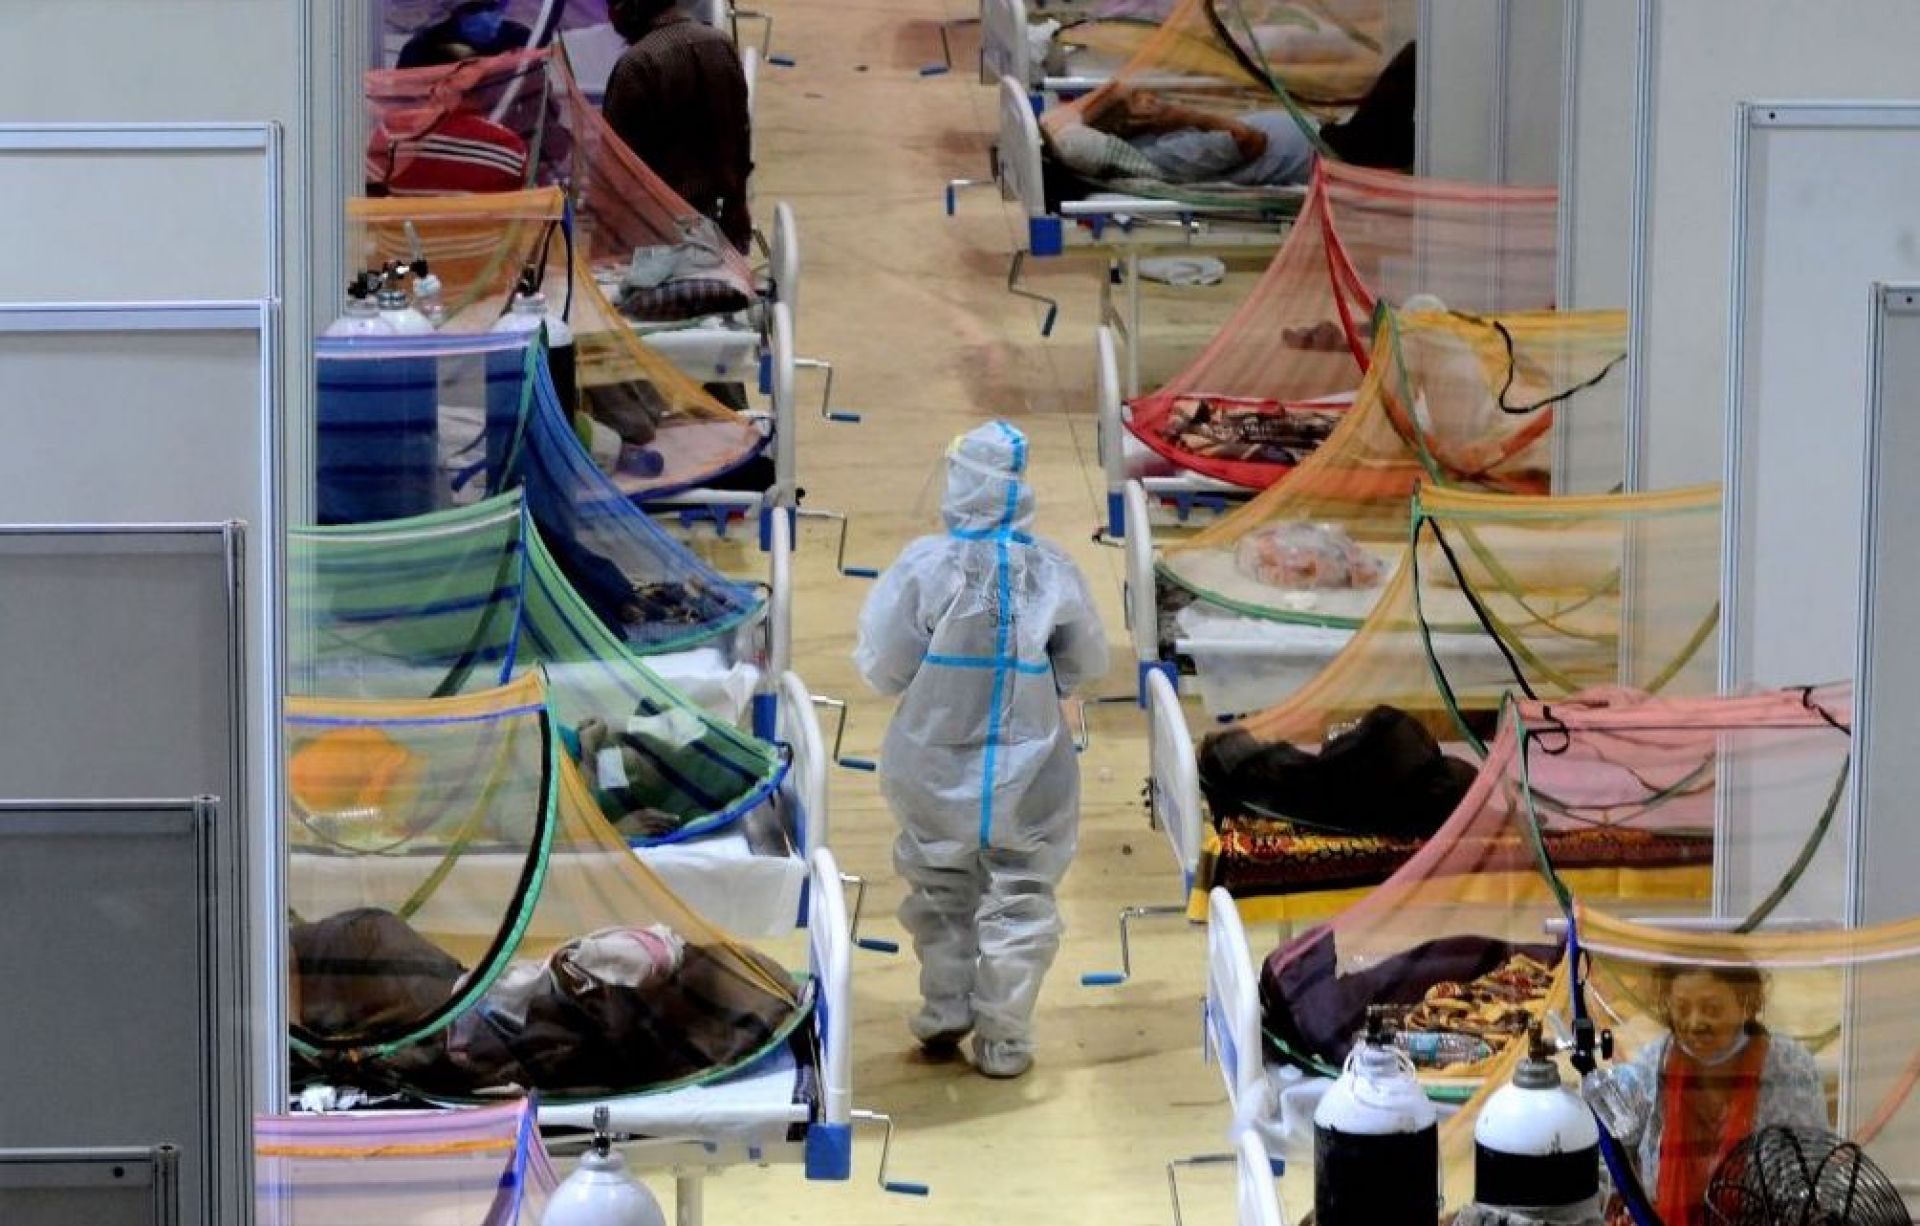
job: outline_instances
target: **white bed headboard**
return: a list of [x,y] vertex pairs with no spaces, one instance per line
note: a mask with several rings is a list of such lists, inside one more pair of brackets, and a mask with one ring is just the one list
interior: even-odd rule
[[1201,848],[1203,816],[1193,738],[1172,680],[1160,669],[1147,673],[1146,688],[1150,738],[1149,747],[1151,798],[1155,820],[1167,835],[1189,890],[1197,870]]
[[1257,1131],[1250,1129],[1242,1131],[1236,1145],[1238,1184],[1238,1203],[1237,1226],[1287,1226],[1288,1221],[1276,1185],[1271,1158]]
[[790,206],[785,200],[775,203],[770,243],[770,260],[775,301],[786,306],[793,317],[793,324],[797,331],[797,306],[800,272],[800,250],[796,219]]
[[1124,490],[1124,516],[1127,528],[1124,547],[1127,622],[1136,660],[1141,665],[1157,664],[1159,660],[1158,619],[1154,549],[1148,497],[1143,486],[1138,481],[1128,481]]
[[1010,76],[1000,78],[999,100],[1000,112],[999,136],[996,151],[997,174],[1004,199],[1019,203],[1029,220],[1043,218],[1047,215],[1042,164],[1042,137],[1028,89],[1024,84]]
[[771,396],[774,424],[775,486],[769,492],[769,504],[775,507],[797,506],[797,440],[795,392],[795,355],[792,311],[784,302],[775,302],[771,314],[771,357],[772,365]]
[[801,851],[807,855],[829,843],[829,775],[826,745],[810,691],[795,673],[786,672],[779,675],[779,736],[791,747],[793,754],[791,770],[796,781],[795,790],[805,808],[806,820]]
[[1002,76],[1021,82],[1036,83],[1038,79],[1033,67],[1028,33],[1029,23],[1024,0],[981,0],[981,53],[980,76],[983,84],[991,84]]
[[[1096,410],[1098,450],[1110,503],[1123,496],[1127,478],[1125,463],[1124,431],[1117,348],[1111,328],[1103,324],[1096,329]],[[1123,508],[1110,506],[1108,531],[1111,535],[1125,536]]]
[[825,1022],[820,1029],[822,1114],[817,1123],[844,1125],[851,1124],[853,1091],[850,1040],[852,1031],[851,938],[840,872],[832,852],[821,846],[811,853],[809,948],[819,996],[817,1006],[824,1012]]
[[1265,1111],[1266,1080],[1261,1037],[1259,992],[1245,930],[1233,899],[1224,889],[1216,888],[1209,895],[1208,968],[1206,1007],[1208,1041],[1222,1074],[1237,1121]]

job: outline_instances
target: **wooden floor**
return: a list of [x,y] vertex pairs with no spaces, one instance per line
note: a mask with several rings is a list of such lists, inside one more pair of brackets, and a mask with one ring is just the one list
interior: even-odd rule
[[[942,216],[943,182],[985,173],[997,94],[976,82],[974,29],[955,32],[955,71],[925,78],[917,70],[939,59],[938,19],[972,12],[965,0],[759,0],[775,16],[774,52],[796,63],[763,70],[758,101],[756,211],[764,221],[776,200],[790,201],[798,216],[804,264],[799,310],[799,351],[837,363],[837,405],[866,415],[862,426],[803,420],[798,451],[807,505],[851,515],[850,561],[885,566],[911,538],[937,529],[939,458],[952,435],[999,416],[1030,434],[1042,530],[1079,559],[1102,605],[1116,663],[1102,693],[1129,694],[1134,684],[1122,626],[1120,552],[1091,542],[1105,500],[1096,462],[1092,386],[1096,266],[1083,260],[1043,262],[1028,281],[1063,304],[1053,337],[1039,335],[1043,308],[1005,293],[1006,263],[1020,219],[990,189],[963,194],[957,219]],[[859,953],[856,968],[856,1105],[891,1113],[899,1124],[891,1174],[932,1185],[926,1201],[887,1195],[875,1185],[878,1135],[862,1135],[852,1184],[806,1184],[792,1168],[728,1172],[708,1187],[709,1223],[1000,1223],[1051,1220],[1133,1226],[1172,1221],[1164,1168],[1168,1158],[1224,1150],[1227,1113],[1217,1072],[1200,1061],[1204,935],[1177,919],[1139,928],[1133,982],[1121,988],[1081,988],[1080,973],[1117,967],[1116,912],[1124,904],[1177,900],[1171,852],[1144,820],[1144,719],[1129,705],[1096,712],[1093,745],[1083,759],[1084,806],[1081,851],[1062,891],[1068,935],[1041,999],[1036,1070],[1016,1083],[986,1081],[964,1064],[928,1064],[904,1027],[917,1001],[915,960]],[[848,752],[875,755],[891,706],[863,691],[849,664],[854,620],[869,585],[835,575],[823,530],[807,527],[797,562],[796,668],[817,693],[852,700]],[[867,931],[899,938],[888,852],[893,824],[870,775],[836,771],[832,786],[833,844],[845,868],[874,882]],[[1248,273],[1220,287],[1149,294],[1156,346],[1149,367],[1168,372],[1192,353],[1245,290]],[[1230,1167],[1184,1177],[1187,1223],[1232,1221]],[[816,403],[817,385],[803,376],[803,403]]]

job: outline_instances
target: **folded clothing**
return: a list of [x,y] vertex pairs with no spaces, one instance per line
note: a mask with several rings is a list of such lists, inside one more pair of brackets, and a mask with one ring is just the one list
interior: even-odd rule
[[1199,751],[1199,782],[1215,821],[1233,815],[1280,818],[1333,833],[1421,840],[1440,828],[1464,796],[1478,773],[1474,766],[1444,754],[1430,732],[1417,719],[1393,707],[1375,706],[1351,728],[1329,739],[1317,755],[1284,742],[1266,743],[1237,728],[1205,738]]

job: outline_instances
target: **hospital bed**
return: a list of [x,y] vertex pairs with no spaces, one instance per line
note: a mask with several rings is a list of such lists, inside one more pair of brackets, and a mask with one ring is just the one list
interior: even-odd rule
[[957,213],[959,190],[997,181],[1003,198],[1018,205],[1026,224],[1012,256],[1007,279],[1008,292],[1046,305],[1041,332],[1050,334],[1059,310],[1056,301],[1023,288],[1020,280],[1027,258],[1054,258],[1081,251],[1103,256],[1099,271],[1101,279],[1100,323],[1110,324],[1127,346],[1128,387],[1138,387],[1138,361],[1132,340],[1140,334],[1140,258],[1170,251],[1235,250],[1272,251],[1283,239],[1290,214],[1305,197],[1305,190],[1277,192],[1265,203],[1221,211],[1182,201],[1116,193],[1100,193],[1087,199],[1050,202],[1046,169],[1047,157],[1034,102],[1025,85],[1009,76],[999,81],[999,131],[992,158],[992,180],[955,179],[946,184],[946,214]]
[[1053,19],[1064,25],[1088,17],[1097,5],[1082,0],[981,0],[979,18],[981,30],[980,81],[990,85],[1005,77],[1025,84],[1036,99],[1048,95],[1060,96],[1086,92],[1104,83],[1123,62],[1085,49],[1066,48],[1066,74],[1054,76],[1047,75],[1048,46],[1061,31],[1043,37],[1038,21]]
[[1178,902],[1126,906],[1120,912],[1118,926],[1122,969],[1116,972],[1090,972],[1080,977],[1083,987],[1118,986],[1131,977],[1130,927],[1138,919],[1189,915],[1189,899],[1199,867],[1204,821],[1193,742],[1172,681],[1165,672],[1155,671],[1142,675],[1149,734],[1149,771],[1147,785],[1149,824],[1162,833],[1167,840],[1180,875]]
[[[775,206],[767,295],[750,315],[643,332],[649,343],[692,377],[705,381],[743,382],[755,378],[770,404],[769,411],[752,415],[766,434],[775,469],[773,485],[766,491],[694,489],[647,501],[648,509],[678,515],[687,522],[706,517],[724,534],[727,518],[780,507],[798,515],[797,425],[799,371],[817,371],[825,375],[818,415],[826,422],[859,424],[862,415],[832,408],[834,368],[830,361],[800,356],[794,344],[801,271],[798,229],[790,207],[783,201]],[[808,517],[832,520],[839,526],[838,568],[852,577],[874,577],[867,569],[845,566],[845,517],[827,512],[807,512]],[[771,549],[766,515],[762,514],[761,547]]]
[[1221,1070],[1236,1131],[1260,1141],[1262,1152],[1271,1156],[1269,1183],[1290,1164],[1311,1168],[1313,1140],[1312,1116],[1321,1096],[1334,1083],[1328,1078],[1297,1076],[1266,1061],[1257,966],[1238,907],[1226,891],[1215,889],[1209,901],[1207,993],[1204,1007],[1206,1052]]
[[541,1104],[538,1117],[551,1149],[562,1152],[585,1145],[597,1106],[608,1107],[611,1127],[636,1170],[668,1170],[675,1181],[675,1220],[678,1226],[699,1226],[704,1220],[704,1180],[733,1166],[798,1165],[810,1181],[846,1181],[852,1175],[852,1131],[856,1124],[875,1124],[887,1130],[879,1168],[879,1182],[887,1191],[924,1197],[926,1186],[887,1178],[893,1126],[888,1116],[853,1108],[852,939],[841,874],[832,853],[821,846],[809,856],[809,893],[814,902],[807,926],[812,1010],[801,1041],[779,1049],[751,1067],[709,1085],[662,1093],[619,1097],[595,1102]]
[[1183,610],[1170,627],[1163,628],[1161,589],[1155,563],[1155,528],[1151,518],[1152,499],[1139,481],[1129,481],[1122,492],[1122,517],[1130,529],[1124,540],[1126,620],[1144,704],[1148,675],[1159,672],[1178,685],[1183,674],[1193,674],[1207,712],[1222,718],[1264,709],[1285,699],[1323,670],[1353,637],[1354,630],[1241,616],[1197,601]]
[[[1284,1226],[1287,1220],[1275,1182],[1290,1161],[1311,1166],[1311,1128],[1306,1132],[1307,1152],[1282,1153],[1270,1147],[1275,1102],[1298,1115],[1300,1094],[1276,1090],[1281,1085],[1264,1061],[1259,990],[1245,930],[1231,899],[1221,893],[1211,909],[1208,931],[1208,975],[1203,1007],[1202,1055],[1219,1069],[1230,1108],[1232,1151],[1174,1159],[1166,1166],[1176,1226],[1183,1222],[1178,1175],[1184,1169],[1232,1164],[1237,1178],[1237,1222],[1244,1226]],[[1315,1102],[1329,1081],[1306,1087],[1305,1096]]]
[[777,937],[807,923],[809,865],[812,853],[829,845],[826,775],[828,761],[811,694],[795,673],[778,674],[777,740],[792,752],[788,773],[772,802],[723,830],[684,841],[636,849],[636,855],[696,911],[729,932],[748,937]]
[[1098,451],[1107,489],[1107,538],[1119,541],[1127,536],[1126,485],[1137,480],[1151,504],[1171,505],[1178,520],[1185,521],[1196,509],[1219,511],[1252,497],[1252,491],[1178,468],[1134,438],[1126,426],[1127,406],[1121,383],[1116,340],[1112,329],[1104,324],[1096,329],[1096,410]]

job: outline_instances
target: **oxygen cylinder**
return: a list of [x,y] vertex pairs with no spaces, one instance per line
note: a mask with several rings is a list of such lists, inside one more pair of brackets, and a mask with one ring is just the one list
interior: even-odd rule
[[1383,1226],[1387,1223],[1416,1223],[1438,1219],[1440,1170],[1438,1112],[1422,1091],[1410,1059],[1389,1043],[1381,1015],[1371,1013],[1365,1038],[1350,1053],[1341,1076],[1323,1097],[1314,1114],[1315,1221],[1320,1226]]
[[381,286],[375,297],[375,303],[380,315],[397,335],[417,335],[430,334],[435,330],[431,322],[413,304],[405,289],[395,282],[389,281]]
[[582,1157],[574,1173],[565,1180],[548,1203],[540,1226],[665,1226],[665,1217],[658,1202],[645,1186],[630,1175],[620,1154],[612,1149],[607,1108],[603,1106],[594,1111],[595,1136],[588,1152]]
[[[316,394],[316,511],[320,523],[355,523],[407,517],[433,510],[438,487],[438,375],[434,357],[393,351],[371,342],[362,353],[321,351],[318,363]],[[326,336],[389,343],[397,337],[397,321],[418,331],[431,331],[424,318],[407,306],[405,295],[386,286],[380,273],[364,273],[351,284],[345,313],[326,329]]]
[[1563,1084],[1552,1046],[1544,1038],[1537,1022],[1529,1032],[1529,1052],[1517,1067],[1510,1083],[1488,1097],[1475,1126],[1475,1201],[1492,1207],[1530,1210],[1574,1208],[1592,1202],[1599,1192],[1599,1133],[1591,1111],[1579,1096]]
[[547,333],[549,370],[562,407],[570,416],[577,408],[574,338],[569,325],[562,316],[549,310],[547,297],[536,288],[531,288],[524,283],[514,295],[508,313],[497,320],[492,330],[496,333],[532,333],[544,323]]
[[[546,297],[524,276],[510,303],[508,312],[493,323],[493,334],[528,335],[546,326],[548,369],[562,409],[571,425],[577,409],[573,334],[563,317],[549,311]],[[517,354],[499,354],[489,359],[486,412],[486,451],[489,474],[498,474],[504,466],[519,428],[522,408],[522,357]],[[497,481],[490,480],[489,489],[497,488]]]
[[394,335],[392,327],[380,314],[372,299],[361,292],[362,286],[357,282],[349,288],[344,312],[325,328],[322,335],[331,338],[353,338]]

